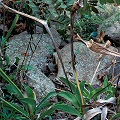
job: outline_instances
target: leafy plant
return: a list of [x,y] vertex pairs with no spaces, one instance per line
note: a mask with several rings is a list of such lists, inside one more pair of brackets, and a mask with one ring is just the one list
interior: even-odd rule
[[[62,92],[58,93],[58,96],[62,97],[69,102],[66,102],[71,104],[67,104],[72,107],[74,110],[65,109],[63,106],[63,105],[67,105],[66,104],[62,102],[61,104],[55,104],[59,106],[53,106],[56,108],[68,113],[70,113],[74,115],[80,116],[82,118],[90,118],[88,117],[89,115],[93,116],[91,118],[92,118],[96,115],[101,113],[101,119],[102,118],[106,116],[104,115],[102,115],[103,112],[101,108],[102,108],[101,104],[104,104],[106,107],[107,105],[106,103],[116,104],[116,98],[114,97],[115,93],[115,87],[114,87],[109,83],[107,77],[106,80],[104,82],[104,86],[102,87],[95,88],[91,85],[85,81],[82,81],[80,84],[80,89],[82,90],[82,94],[84,99],[84,105],[82,105],[81,96],[79,95],[79,91],[77,85],[75,83],[71,82],[64,78],[61,78],[62,82],[64,82],[67,87],[71,88],[72,92],[66,91],[60,91]],[[99,98],[103,96],[105,96],[101,99]],[[92,108],[94,109],[91,109]],[[107,114],[106,115],[107,117]]]
[[97,35],[97,29],[102,22],[102,19],[99,17],[101,16],[99,16],[94,13],[88,15],[86,14],[84,14],[82,18],[81,16],[80,20],[77,20],[75,23],[75,31],[80,34],[81,37],[87,40],[91,39],[89,38],[95,39],[95,38]]
[[[34,91],[28,86],[25,86],[24,89],[25,89],[24,91],[19,89],[11,80],[5,73],[0,67],[0,76],[9,83],[4,88],[4,89],[8,90],[9,93],[17,99],[17,101],[16,102],[13,98],[12,101],[7,101],[3,95],[1,95],[0,100],[0,106],[2,109],[0,110],[0,114],[1,118],[6,119],[10,118],[13,119],[26,119],[30,120],[31,119],[40,120],[45,117],[47,117],[55,111],[55,108],[51,108],[53,105],[54,104],[48,101],[47,100],[51,97],[56,96],[57,94],[56,92],[52,92],[47,95],[40,103],[38,106],[36,103],[36,95]],[[28,93],[26,94],[28,95],[24,95],[24,92]],[[6,115],[9,114],[9,116]],[[37,115],[40,114],[39,116]]]

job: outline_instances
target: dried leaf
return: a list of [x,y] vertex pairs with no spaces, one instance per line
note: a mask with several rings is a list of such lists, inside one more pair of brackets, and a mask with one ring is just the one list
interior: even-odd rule
[[84,120],[90,120],[91,119],[98,114],[102,113],[102,110],[101,109],[97,107],[98,108],[94,108],[88,111],[87,112],[84,116]]
[[108,48],[107,48],[101,44],[95,42],[91,39],[90,41],[85,41],[77,34],[76,36],[75,34],[75,39],[80,41],[84,43],[89,49],[90,47],[90,50],[94,51],[94,52],[103,54],[104,55],[112,55],[118,57],[120,57],[120,53],[113,51]]
[[105,105],[102,109],[101,120],[105,120],[107,116],[107,113],[108,109]]
[[103,39],[106,34],[104,30],[103,32],[102,29],[98,38],[97,37],[97,42],[101,43],[102,41],[104,44],[104,39]]
[[97,75],[97,79],[102,82],[106,79],[103,78],[107,75],[106,71],[102,72],[102,73]]
[[116,104],[116,97],[111,97],[111,98],[107,100],[101,99],[100,99],[95,102],[102,103],[109,103]]
[[[89,44],[91,43],[91,46],[90,45],[88,46],[91,50],[97,53],[100,53],[104,55],[112,55],[118,57],[120,57],[120,53],[113,51],[108,48],[105,47],[98,43],[97,43],[92,40],[91,41],[90,39]],[[90,46],[90,47],[89,47],[89,46]]]
[[[106,42],[104,47],[109,48],[111,45],[111,43],[108,39],[107,42]],[[99,62],[104,55],[102,54],[98,57],[98,60]]]

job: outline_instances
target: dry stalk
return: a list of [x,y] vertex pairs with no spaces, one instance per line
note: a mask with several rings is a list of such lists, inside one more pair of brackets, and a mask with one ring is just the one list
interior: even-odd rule
[[63,70],[63,71],[65,75],[66,79],[68,79],[65,71],[64,64],[63,64],[61,56],[59,50],[56,45],[56,43],[50,30],[46,21],[44,20],[39,19],[33,16],[26,14],[22,12],[20,12],[9,7],[1,2],[0,3],[3,7],[11,12],[21,15],[36,21],[42,24],[43,24],[47,31],[49,35],[52,40],[52,42],[57,53],[61,63]]
[[101,44],[94,42],[92,39],[88,41],[85,41],[77,34],[74,36],[76,40],[83,42],[89,49],[97,53],[100,53],[104,55],[110,55],[118,57],[120,57],[120,53],[113,51],[108,48],[107,48]]
[[[90,83],[92,84],[97,72],[99,67],[101,63],[101,61],[100,61],[104,55],[102,53],[98,58],[98,62],[99,60],[96,70],[94,72],[93,76]],[[111,44],[112,43],[108,40],[104,46],[104,47],[109,48]]]
[[81,97],[82,105],[84,105],[84,101],[82,93],[80,86],[80,83],[78,79],[78,74],[75,67],[75,58],[74,54],[75,56],[74,51],[73,43],[74,37],[74,20],[76,12],[80,7],[81,9],[80,3],[79,5],[79,1],[78,1],[74,3],[72,7],[71,18],[71,24],[70,28],[71,36],[71,52],[72,64],[73,70],[76,80],[78,89]]

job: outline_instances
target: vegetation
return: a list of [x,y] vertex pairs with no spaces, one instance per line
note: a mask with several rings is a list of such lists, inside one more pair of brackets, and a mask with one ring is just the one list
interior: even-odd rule
[[[105,120],[108,116],[110,120],[120,118],[120,113],[114,111],[115,105],[120,106],[120,99],[118,91],[118,84],[115,86],[111,83],[107,77],[105,78],[102,86],[94,86],[89,83],[85,81],[80,82],[78,81],[77,72],[74,65],[74,52],[71,46],[72,52],[72,63],[74,72],[76,79],[76,83],[71,82],[67,77],[59,50],[54,43],[54,39],[49,28],[51,25],[51,21],[57,25],[55,27],[61,36],[63,40],[67,40],[71,36],[71,44],[73,44],[74,33],[79,33],[82,38],[88,40],[96,38],[97,34],[97,29],[102,22],[104,18],[100,18],[99,11],[97,8],[98,3],[102,5],[107,3],[111,3],[115,5],[120,5],[120,0],[92,0],[90,1],[84,0],[82,8],[78,0],[75,4],[73,0],[31,0],[27,1],[23,0],[14,1],[14,0],[11,1],[3,0],[3,2],[0,2],[2,7],[8,8],[8,16],[10,16],[11,12],[14,12],[12,17],[6,18],[8,22],[4,21],[6,16],[4,15],[5,10],[1,8],[1,16],[3,20],[0,22],[5,26],[6,24],[9,29],[5,34],[5,29],[1,35],[0,46],[0,81],[1,85],[0,92],[0,120],[8,120],[12,119],[17,120],[41,120],[47,118],[52,119],[52,116],[57,110],[74,115],[82,119],[88,120],[93,118]],[[39,104],[37,104],[37,100],[35,92],[28,85],[23,82],[19,82],[19,77],[24,77],[24,73],[28,70],[28,66],[24,64],[18,67],[19,58],[16,57],[15,63],[11,66],[9,56],[6,55],[6,48],[8,47],[9,37],[12,35],[17,34],[25,30],[32,35],[35,31],[36,22],[42,23],[45,34],[47,31],[53,41],[55,48],[57,52],[63,68],[66,78],[60,78],[62,82],[68,89],[58,91],[54,91],[47,94],[46,97],[41,100]],[[54,97],[58,98],[64,98],[57,102],[51,101],[49,100]],[[23,24],[20,30],[15,26]],[[110,111],[107,117],[108,110]],[[118,83],[120,77],[118,76]],[[76,12],[78,12],[76,17]],[[99,99],[102,97],[104,99]]]

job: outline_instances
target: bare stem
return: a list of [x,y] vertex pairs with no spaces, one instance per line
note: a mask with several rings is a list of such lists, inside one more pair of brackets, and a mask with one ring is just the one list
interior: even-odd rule
[[63,71],[65,75],[66,79],[68,79],[67,76],[66,71],[65,73],[65,68],[60,54],[59,50],[56,45],[56,43],[50,30],[46,21],[44,20],[39,19],[35,17],[22,12],[20,12],[9,7],[1,2],[0,3],[5,9],[6,9],[12,12],[26,17],[34,20],[42,24],[43,24],[47,31],[49,35],[52,40],[54,47],[55,48],[61,63],[63,70]]
[[80,83],[78,79],[78,75],[77,71],[75,67],[75,58],[74,54],[75,56],[74,51],[73,41],[74,39],[74,29],[73,31],[74,27],[74,19],[76,12],[81,6],[80,7],[79,2],[75,2],[72,7],[71,18],[71,24],[70,28],[71,36],[71,52],[72,64],[73,70],[76,80],[78,89],[81,97],[82,105],[84,105],[84,101],[82,93],[80,86]]

